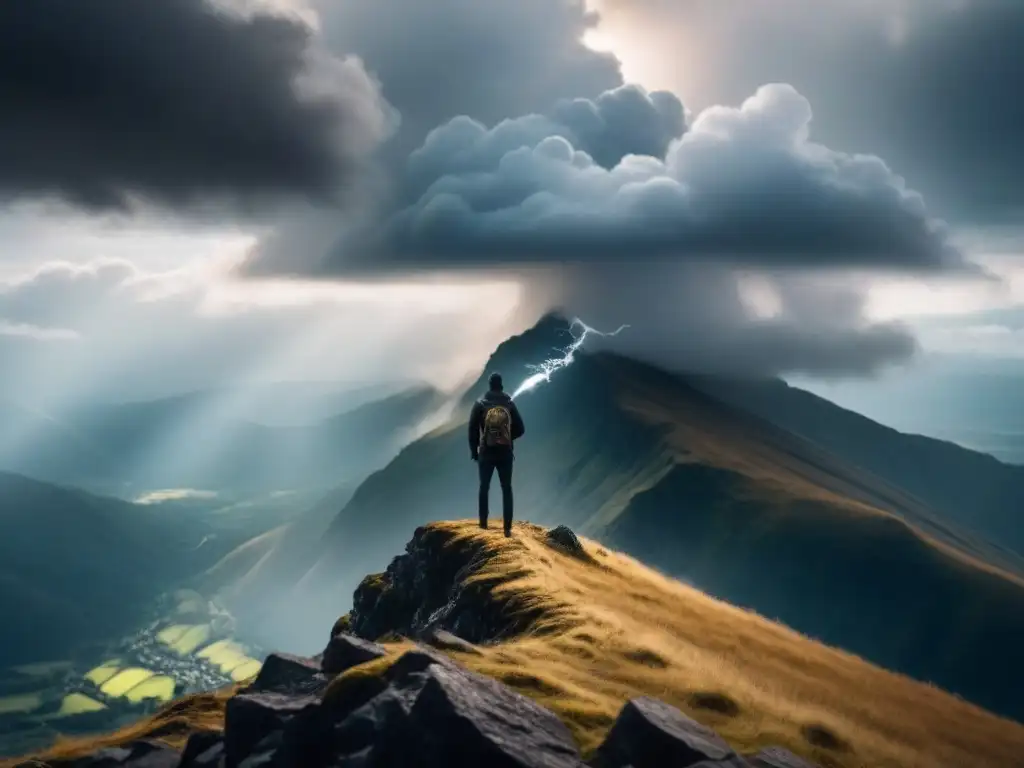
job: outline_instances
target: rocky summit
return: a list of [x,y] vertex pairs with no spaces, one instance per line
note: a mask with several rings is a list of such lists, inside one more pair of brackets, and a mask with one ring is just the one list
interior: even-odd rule
[[[181,752],[155,741],[137,741],[57,765],[73,768],[314,768],[467,767],[510,768],[663,768],[809,768],[810,764],[782,749],[770,749],[753,756],[739,756],[716,733],[672,707],[649,697],[627,702],[604,742],[590,762],[583,759],[565,725],[549,711],[501,683],[472,672],[432,648],[419,645],[393,658],[384,647],[341,632],[332,639],[336,675],[332,677],[313,659],[272,653],[255,680],[228,700],[223,733],[207,732],[193,734]],[[373,668],[373,674],[360,675],[358,666],[344,668],[343,660]]]
[[[737,754],[715,731],[660,700],[641,696],[627,701],[599,747],[584,757],[568,727],[555,713],[496,679],[472,671],[447,654],[480,654],[477,643],[492,644],[522,631],[529,615],[510,611],[489,591],[487,582],[466,578],[486,555],[480,544],[468,545],[456,557],[425,529],[419,529],[403,555],[394,559],[386,572],[367,577],[356,593],[352,612],[336,622],[325,650],[313,658],[271,653],[254,679],[227,699],[222,730],[192,732],[181,751],[153,738],[131,741],[70,759],[21,762],[22,767],[48,765],[58,768],[382,768],[400,767],[555,768],[811,768],[811,764],[780,747],[750,755]],[[571,529],[559,528],[547,535],[548,544],[572,557],[590,558]],[[385,636],[417,639],[386,647],[374,640]]]

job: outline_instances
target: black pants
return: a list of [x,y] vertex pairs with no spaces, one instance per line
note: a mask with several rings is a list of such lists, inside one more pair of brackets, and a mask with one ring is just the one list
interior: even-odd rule
[[505,455],[491,456],[481,453],[478,460],[479,478],[479,518],[482,525],[486,525],[489,514],[489,491],[493,474],[496,469],[501,487],[504,525],[506,529],[511,527],[513,519],[513,500],[512,481],[513,459],[512,455]]

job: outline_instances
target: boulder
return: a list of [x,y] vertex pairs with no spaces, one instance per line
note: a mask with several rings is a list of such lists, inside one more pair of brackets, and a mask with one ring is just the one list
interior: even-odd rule
[[606,739],[598,749],[593,764],[597,768],[658,768],[669,764],[676,768],[690,768],[706,761],[721,763],[736,757],[732,749],[712,730],[696,722],[674,707],[652,698],[640,697],[627,702],[621,711]]
[[[378,766],[419,765],[419,751],[409,718],[409,714],[418,689],[418,685],[410,685],[407,677],[405,686],[391,686],[351,713],[333,728],[330,738],[330,745],[334,758],[343,766],[347,759],[357,765],[363,764]],[[355,762],[364,758],[366,763]]]
[[446,630],[431,627],[420,634],[419,639],[431,646],[439,649],[475,655],[481,655],[480,649],[472,643]]
[[[283,742],[283,731],[279,730],[269,734],[258,742],[251,750],[248,756],[239,764],[237,768],[257,768],[274,765],[280,766],[303,765],[301,764],[283,762],[278,750]],[[225,768],[231,764],[225,761]]]
[[327,675],[337,675],[352,667],[387,655],[387,651],[379,644],[345,633],[339,633],[331,638],[329,644],[324,652],[321,667],[322,671]]
[[303,710],[320,706],[318,697],[307,695],[298,696],[278,693],[253,691],[236,694],[228,700],[225,710],[225,756],[226,768],[235,768],[252,753],[253,749],[264,739],[283,729],[286,722]]
[[567,526],[561,525],[549,531],[546,535],[549,542],[554,545],[570,554],[579,555],[585,555],[585,549],[574,532]]
[[179,753],[166,745],[155,741],[140,740],[121,747],[109,747],[98,750],[90,755],[65,764],[69,768],[177,768],[180,760]]
[[299,694],[308,694],[321,693],[327,684],[327,678],[321,671],[319,664],[312,659],[283,653],[275,653],[269,655],[264,662],[255,680],[246,690]]
[[451,658],[444,654],[430,648],[420,646],[402,654],[384,673],[385,679],[390,682],[400,682],[412,674],[423,672],[435,665],[445,666],[454,669],[463,670]]
[[224,754],[224,738],[222,733],[216,732],[204,731],[191,734],[182,752],[180,768],[215,768],[219,765]]
[[504,685],[448,664],[431,664],[422,674],[422,686],[409,713],[410,729],[419,754],[427,765],[443,765],[452,768],[483,766],[493,768],[581,768],[582,761],[568,729],[553,713]]

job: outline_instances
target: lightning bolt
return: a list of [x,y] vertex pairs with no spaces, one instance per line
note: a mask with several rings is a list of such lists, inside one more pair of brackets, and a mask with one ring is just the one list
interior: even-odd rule
[[[613,332],[601,332],[583,323],[579,318],[574,318],[569,330],[574,340],[572,344],[561,350],[561,356],[548,359],[539,364],[528,366],[534,373],[521,383],[511,396],[513,400],[521,394],[532,390],[544,382],[549,382],[554,372],[572,364],[575,359],[574,355],[582,346],[588,336],[592,334],[603,337],[613,337],[630,326],[622,325]],[[577,329],[582,330],[577,336]]]

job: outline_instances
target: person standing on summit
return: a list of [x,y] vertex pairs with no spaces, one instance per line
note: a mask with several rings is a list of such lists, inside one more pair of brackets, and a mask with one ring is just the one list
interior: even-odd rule
[[525,433],[524,424],[516,405],[504,390],[501,374],[494,372],[489,376],[489,391],[473,404],[469,421],[468,435],[472,460],[478,462],[479,478],[479,495],[478,506],[480,527],[486,529],[488,525],[489,509],[489,491],[493,473],[497,471],[502,493],[504,532],[505,537],[511,536],[513,513],[512,471],[514,459],[513,442]]

